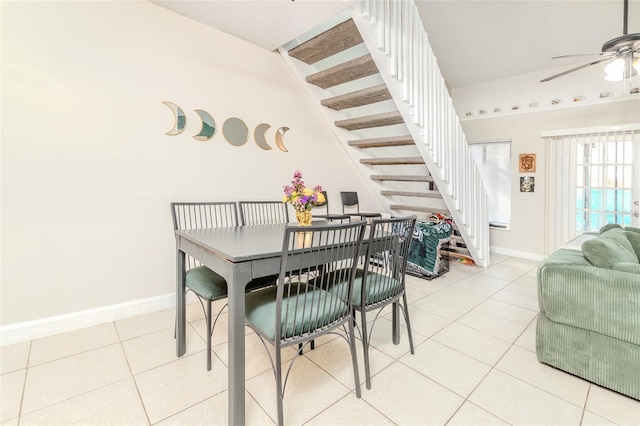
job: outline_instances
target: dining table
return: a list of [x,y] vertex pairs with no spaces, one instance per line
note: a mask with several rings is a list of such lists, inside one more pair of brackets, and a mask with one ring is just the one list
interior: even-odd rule
[[[245,287],[251,280],[279,274],[282,251],[284,231],[287,223],[182,230],[175,230],[177,265],[176,294],[176,353],[179,358],[185,354],[186,346],[185,338],[186,316],[185,281],[185,253],[191,256],[226,279],[228,292],[228,421],[229,425],[245,425]],[[393,342],[397,344],[399,340],[398,309],[394,303],[393,312]],[[314,225],[320,223],[330,223],[325,221],[314,221]]]

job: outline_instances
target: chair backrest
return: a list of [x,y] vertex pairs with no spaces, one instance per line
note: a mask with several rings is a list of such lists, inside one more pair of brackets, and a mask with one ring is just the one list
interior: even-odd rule
[[372,220],[366,252],[364,272],[361,289],[362,295],[358,300],[364,301],[363,305],[373,308],[387,304],[394,301],[404,292],[405,282],[405,274],[408,254],[416,221],[416,215],[411,216]]
[[359,212],[359,204],[357,192],[348,192],[342,191],[344,192],[340,192],[342,205],[342,210],[344,214],[345,210],[345,207],[355,207],[358,214]]
[[289,214],[287,204],[280,201],[240,201],[239,203],[241,222],[244,225],[273,224],[289,222]]
[[[174,231],[179,230],[228,227],[234,226],[238,226],[240,223],[238,219],[237,206],[235,202],[172,202],[171,207]],[[186,256],[186,269],[191,269],[195,267],[200,266],[199,262],[190,256]]]
[[[325,333],[351,319],[351,296],[355,274],[366,222],[360,221],[341,224],[323,224],[304,227],[290,225],[286,227],[283,242],[281,267],[277,285],[275,338],[284,346],[294,344],[303,339],[307,340],[312,336]],[[348,282],[347,286],[341,286],[343,294],[337,294],[329,291],[338,283]],[[339,274],[323,274],[321,270],[340,270]]]
[[322,208],[326,209],[325,210],[325,215],[328,215],[329,213],[328,200],[328,196],[326,191],[321,191],[322,195],[323,194],[325,201],[321,203],[316,203],[313,207],[313,209]]

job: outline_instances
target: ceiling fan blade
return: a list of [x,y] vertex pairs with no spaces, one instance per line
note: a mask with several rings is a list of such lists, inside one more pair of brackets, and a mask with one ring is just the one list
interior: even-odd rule
[[600,53],[582,54],[578,54],[564,55],[552,57],[551,59],[567,58],[572,57],[594,56],[614,56],[616,52],[602,52]]
[[587,67],[593,65],[597,64],[604,61],[610,60],[609,56],[606,58],[601,59],[570,69],[552,76],[546,78],[540,81],[541,82],[546,82],[551,80],[565,75],[570,73]]

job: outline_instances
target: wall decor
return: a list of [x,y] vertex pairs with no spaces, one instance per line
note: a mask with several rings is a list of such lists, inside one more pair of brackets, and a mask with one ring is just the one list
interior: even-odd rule
[[255,127],[254,134],[254,140],[257,145],[264,150],[269,150],[273,148],[267,144],[265,135],[267,130],[271,127],[270,124],[262,123]]
[[531,173],[536,171],[536,154],[519,154],[519,172]]
[[201,141],[208,141],[215,134],[216,130],[216,125],[215,121],[210,114],[205,111],[196,109],[195,111],[198,115],[202,123],[202,127],[199,133],[193,136],[194,139]]
[[288,152],[288,151],[284,145],[283,141],[284,135],[289,129],[288,127],[282,127],[277,130],[275,137],[276,143],[276,144],[280,150],[284,152]]
[[[222,128],[222,133],[225,140],[233,146],[239,147],[245,145],[249,138],[249,129],[246,123],[241,119],[237,117],[231,117],[224,121]],[[199,109],[194,109],[201,122],[201,126],[199,132],[192,137],[199,141],[208,141],[214,137],[218,129],[215,119],[206,111]],[[161,102],[166,105],[172,111],[174,118],[174,124],[172,129],[164,134],[174,136],[183,133],[186,128],[187,122],[186,116],[184,110],[176,104],[168,101]],[[254,143],[263,150],[271,150],[272,148],[266,140],[266,133],[272,126],[266,123],[261,123],[256,126],[253,132]],[[290,129],[284,126],[277,129],[275,133],[275,143],[279,150],[283,152],[289,152],[284,144],[284,134]]]
[[531,176],[523,176],[521,177],[520,178],[520,192],[534,192],[535,186],[535,178]]
[[232,117],[227,119],[224,123],[222,128],[222,132],[224,137],[231,145],[238,146],[242,146],[247,142],[248,138],[248,128],[244,121],[236,117]]
[[167,105],[171,110],[174,115],[174,124],[173,128],[166,133],[166,135],[179,135],[185,130],[186,126],[186,117],[184,111],[177,105],[173,103],[167,101],[163,101],[163,104]]

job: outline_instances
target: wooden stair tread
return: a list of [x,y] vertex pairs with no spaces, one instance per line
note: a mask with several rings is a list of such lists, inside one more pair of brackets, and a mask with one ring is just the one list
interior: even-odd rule
[[363,40],[352,18],[347,20],[322,33],[299,45],[288,51],[288,55],[308,64],[312,64],[363,42]]
[[401,181],[422,182],[433,182],[433,178],[431,176],[419,175],[371,175],[370,179],[377,181]]
[[444,215],[448,215],[451,213],[446,209],[442,209],[423,206],[416,206],[402,205],[394,204],[388,206],[392,210],[402,210],[419,212],[432,213],[438,213]]
[[412,137],[409,135],[405,135],[403,136],[399,136],[376,138],[365,139],[357,140],[352,140],[348,141],[348,145],[353,147],[360,148],[374,148],[396,146],[402,146],[413,145],[415,144]]
[[398,191],[390,190],[382,190],[380,195],[387,196],[401,196],[408,197],[431,198],[437,198],[441,199],[442,195],[438,192],[434,191],[424,192]]
[[405,123],[399,111],[393,111],[389,112],[341,120],[335,122],[335,126],[349,130],[354,130],[400,124]]
[[394,157],[392,158],[366,158],[360,159],[360,164],[377,165],[404,165],[425,164],[423,157]]
[[326,107],[336,110],[341,110],[375,103],[391,99],[391,96],[385,84],[378,85],[322,100],[321,104]]
[[378,70],[370,54],[368,54],[308,76],[304,79],[309,83],[324,89],[340,84],[378,73]]

